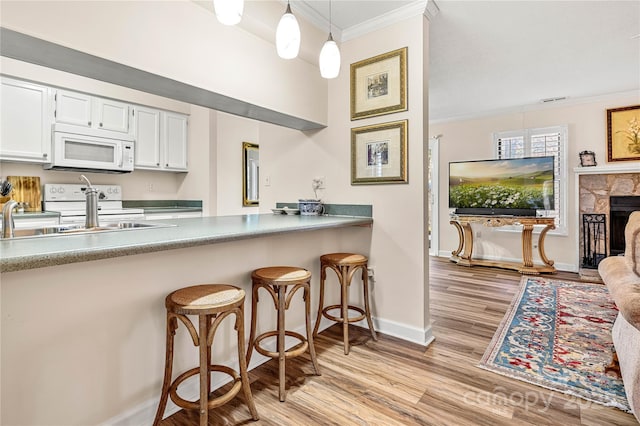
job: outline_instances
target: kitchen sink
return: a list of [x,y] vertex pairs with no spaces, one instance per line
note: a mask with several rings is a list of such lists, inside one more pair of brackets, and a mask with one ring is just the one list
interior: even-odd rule
[[51,236],[58,236],[74,234],[83,234],[116,231],[170,227],[177,226],[172,224],[158,223],[132,222],[107,223],[93,228],[86,228],[82,225],[67,224],[27,229],[15,229],[13,239],[24,238],[29,238]]

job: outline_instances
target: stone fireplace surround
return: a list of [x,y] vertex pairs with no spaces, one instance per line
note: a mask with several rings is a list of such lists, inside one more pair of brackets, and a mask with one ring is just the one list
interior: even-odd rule
[[627,162],[629,163],[590,167],[578,167],[574,169],[577,177],[577,189],[578,213],[576,218],[578,225],[579,257],[578,255],[580,278],[587,280],[601,280],[596,269],[581,268],[581,262],[584,251],[583,245],[582,214],[587,213],[606,214],[607,241],[603,242],[609,256],[609,239],[611,234],[609,229],[610,207],[610,196],[640,196],[640,162]]

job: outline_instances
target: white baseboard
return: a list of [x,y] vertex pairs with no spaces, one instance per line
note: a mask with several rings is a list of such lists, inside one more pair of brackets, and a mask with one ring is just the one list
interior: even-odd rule
[[[100,426],[137,426],[153,424],[160,396],[158,395],[100,424]],[[373,317],[374,326],[378,332],[425,346],[434,341],[431,328],[424,330],[391,321]],[[186,400],[197,400],[199,396],[199,382],[195,380],[184,383],[180,388],[180,395]],[[247,369],[251,370],[271,359],[255,351],[252,355],[252,360]],[[165,411],[164,418],[168,417],[181,409],[169,399]],[[216,389],[229,382],[230,378],[220,378],[212,383],[212,388]],[[335,323],[324,317],[319,328],[319,333]],[[225,360],[222,364],[237,369],[237,359]],[[303,325],[293,331],[306,335],[305,326]],[[368,329],[365,320],[354,324]],[[288,346],[292,346],[298,342],[292,340]]]
[[[473,259],[496,261],[502,261],[520,263],[522,262],[522,258],[509,258],[493,256],[483,255],[485,256],[474,256]],[[554,263],[555,268],[560,271],[573,272],[579,272],[579,268],[574,264],[558,263]],[[450,258],[451,256],[451,251],[440,250],[437,257]]]

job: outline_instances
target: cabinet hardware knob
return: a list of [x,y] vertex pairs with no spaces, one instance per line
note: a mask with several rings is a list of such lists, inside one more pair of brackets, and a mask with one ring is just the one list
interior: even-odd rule
[[103,127],[103,124],[101,123],[98,124],[100,125],[98,126]]
[[88,126],[92,126],[90,125],[92,124],[90,120],[88,123]]

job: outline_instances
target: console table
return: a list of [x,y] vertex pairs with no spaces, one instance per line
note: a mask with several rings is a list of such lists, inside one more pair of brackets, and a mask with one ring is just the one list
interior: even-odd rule
[[[547,232],[555,228],[555,220],[551,217],[528,217],[506,216],[458,215],[452,215],[450,222],[457,229],[459,238],[459,245],[452,253],[451,260],[461,265],[468,266],[478,265],[498,267],[508,269],[513,269],[523,274],[530,275],[537,275],[541,273],[555,273],[554,261],[547,259],[544,248],[544,243]],[[473,247],[473,232],[471,226],[474,222],[489,227],[498,227],[510,225],[522,226],[521,238],[522,242],[522,263],[502,261],[496,261],[477,259],[472,259]],[[544,225],[545,227],[540,234],[538,244],[538,252],[544,265],[534,265],[532,257],[532,232],[535,225]]]

